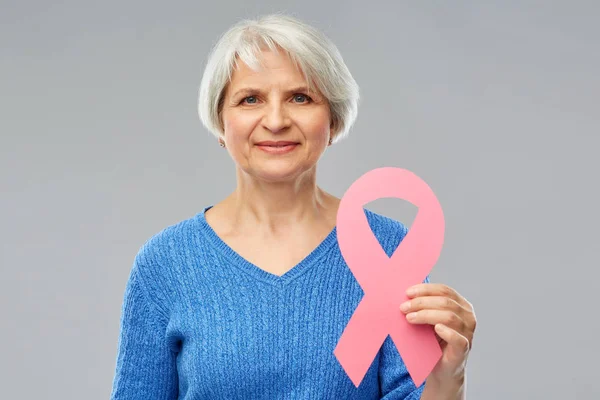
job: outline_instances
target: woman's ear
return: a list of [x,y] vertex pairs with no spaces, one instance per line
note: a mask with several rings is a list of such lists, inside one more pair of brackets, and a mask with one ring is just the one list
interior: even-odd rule
[[331,124],[330,125],[330,139],[329,144],[331,145],[332,142],[335,138],[338,132],[337,131],[338,127],[336,122],[332,120]]

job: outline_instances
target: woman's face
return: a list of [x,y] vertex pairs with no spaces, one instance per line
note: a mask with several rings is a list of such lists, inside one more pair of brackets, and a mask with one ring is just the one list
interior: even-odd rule
[[222,114],[226,147],[239,168],[245,173],[255,178],[271,182],[277,182],[293,180],[315,169],[317,162],[327,147],[330,134],[330,110],[328,102],[320,93],[308,92],[303,75],[283,51],[278,54],[265,49],[262,53],[264,64],[264,68],[256,72],[240,61],[225,92]]

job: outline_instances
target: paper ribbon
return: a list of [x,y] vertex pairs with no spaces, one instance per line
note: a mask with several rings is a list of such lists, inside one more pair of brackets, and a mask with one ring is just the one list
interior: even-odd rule
[[[398,168],[386,167],[369,171],[352,184],[342,198],[337,215],[337,236],[342,256],[363,290],[364,295],[345,328],[334,351],[336,357],[355,386],[359,386],[384,341],[389,333],[416,387],[423,383],[442,355],[433,327],[429,325],[414,325],[407,322],[405,315],[399,308],[400,304],[407,300],[406,291],[410,286],[423,282],[438,259],[443,245],[445,224],[442,209],[435,195],[426,183],[410,171]],[[418,207],[418,212],[411,227],[392,256],[388,257],[373,234],[363,208],[365,204],[380,198],[390,197],[404,199]]]

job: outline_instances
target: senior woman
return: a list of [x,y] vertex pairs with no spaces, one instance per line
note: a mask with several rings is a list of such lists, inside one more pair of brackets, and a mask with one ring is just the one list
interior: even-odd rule
[[[163,229],[146,241],[135,257],[125,291],[112,399],[457,399],[465,397],[466,362],[475,329],[475,315],[469,302],[449,286],[427,282],[414,286],[406,304],[398,306],[412,324],[433,324],[444,354],[423,385],[415,387],[393,342],[388,336],[359,386],[355,387],[335,357],[334,348],[364,293],[341,256],[336,237],[336,217],[340,200],[316,184],[317,163],[327,148],[346,136],[357,114],[358,88],[335,46],[318,30],[290,16],[277,14],[239,22],[223,35],[212,50],[200,85],[199,114],[203,123],[236,163],[236,189],[220,202],[205,207],[194,216]],[[408,230],[400,221],[363,209],[375,236],[390,257]]]

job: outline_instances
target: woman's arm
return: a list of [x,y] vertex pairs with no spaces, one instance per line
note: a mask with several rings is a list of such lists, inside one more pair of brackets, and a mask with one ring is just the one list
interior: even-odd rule
[[466,373],[461,375],[456,377],[455,381],[448,382],[444,385],[435,382],[433,378],[429,378],[425,385],[424,390],[420,399],[423,400],[466,400]]
[[178,395],[178,380],[176,366],[176,354],[169,347],[165,339],[166,320],[148,296],[139,272],[140,265],[138,256],[135,261],[126,287],[121,313],[120,328],[116,366],[111,396],[111,400],[131,400],[176,399]]

